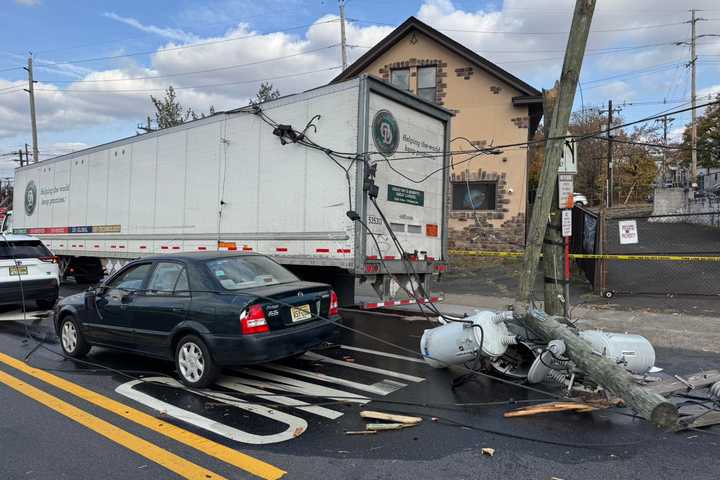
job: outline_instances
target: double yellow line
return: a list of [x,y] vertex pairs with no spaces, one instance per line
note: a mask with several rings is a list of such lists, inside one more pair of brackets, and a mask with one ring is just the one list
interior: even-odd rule
[[[40,369],[35,368],[6,354],[0,353],[0,362],[117,415],[225,462],[263,479],[280,479],[286,472],[274,466],[159,419]],[[0,370],[0,382],[57,412],[109,439],[187,479],[222,480],[224,477],[193,463],[66,402]]]

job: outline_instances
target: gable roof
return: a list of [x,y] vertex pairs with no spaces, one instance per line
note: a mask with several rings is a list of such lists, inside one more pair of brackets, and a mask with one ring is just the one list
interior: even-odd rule
[[542,93],[530,85],[442,33],[414,17],[409,17],[406,21],[379,42],[330,82],[333,83],[345,80],[359,75],[375,60],[393,46],[412,30],[417,30],[458,55],[464,58],[476,66],[501,80],[520,91],[523,98],[538,97],[541,103]]

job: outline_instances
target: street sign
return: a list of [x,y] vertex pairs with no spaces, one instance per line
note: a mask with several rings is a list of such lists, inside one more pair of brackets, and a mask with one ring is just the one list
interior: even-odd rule
[[574,140],[570,140],[565,142],[563,150],[561,157],[561,161],[560,166],[558,170],[559,173],[566,173],[577,174],[576,144]]
[[[574,189],[573,174],[558,174],[558,182],[559,204],[560,209],[568,208],[568,198],[572,197]],[[570,208],[572,205],[570,203]]]
[[572,210],[568,209],[564,209],[561,211],[562,215],[562,237],[570,237],[572,234]]
[[637,244],[639,241],[638,237],[637,224],[636,220],[626,220],[622,221],[619,221],[620,244]]

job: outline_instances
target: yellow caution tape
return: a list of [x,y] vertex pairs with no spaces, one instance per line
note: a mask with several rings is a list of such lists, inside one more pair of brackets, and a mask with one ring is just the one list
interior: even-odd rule
[[[672,261],[695,262],[720,262],[720,256],[691,256],[669,255],[638,255],[616,254],[569,254],[572,259],[589,259],[612,260],[635,261]],[[449,253],[455,255],[489,257],[522,257],[525,252],[505,252],[483,251],[459,250],[450,250]]]

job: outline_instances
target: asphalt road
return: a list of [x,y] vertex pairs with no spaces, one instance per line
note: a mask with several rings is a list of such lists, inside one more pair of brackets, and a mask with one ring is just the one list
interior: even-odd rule
[[[501,414],[512,406],[451,406],[457,403],[534,399],[543,395],[478,377],[452,390],[449,382],[460,372],[433,369],[413,359],[408,352],[355,332],[342,331],[337,340],[342,347],[316,351],[316,356],[226,372],[223,384],[204,391],[192,392],[148,382],[128,385],[134,376],[172,378],[172,364],[104,349],[94,349],[87,359],[105,368],[93,367],[57,356],[59,347],[51,337],[38,348],[36,340],[28,340],[23,324],[3,321],[0,325],[0,442],[2,479],[77,479],[256,478],[247,471],[255,469],[267,478],[285,471],[286,478],[411,479],[498,479],[509,478],[614,479],[717,478],[720,428],[711,429],[716,435],[694,432],[666,433],[636,419],[610,411],[505,419]],[[426,322],[375,315],[365,316],[353,314],[346,317],[347,326],[415,351]],[[365,408],[423,416],[423,422],[416,427],[368,436],[349,436],[344,433],[365,428],[358,412]],[[658,365],[680,375],[719,366],[719,356],[658,349]],[[303,409],[278,405],[299,395],[308,403]],[[373,399],[366,405],[351,404],[358,395]],[[272,392],[276,397],[260,397],[253,388]],[[481,455],[484,447],[495,448],[494,457]],[[32,325],[34,332],[46,332],[44,325]],[[244,456],[228,462],[228,452]]]

